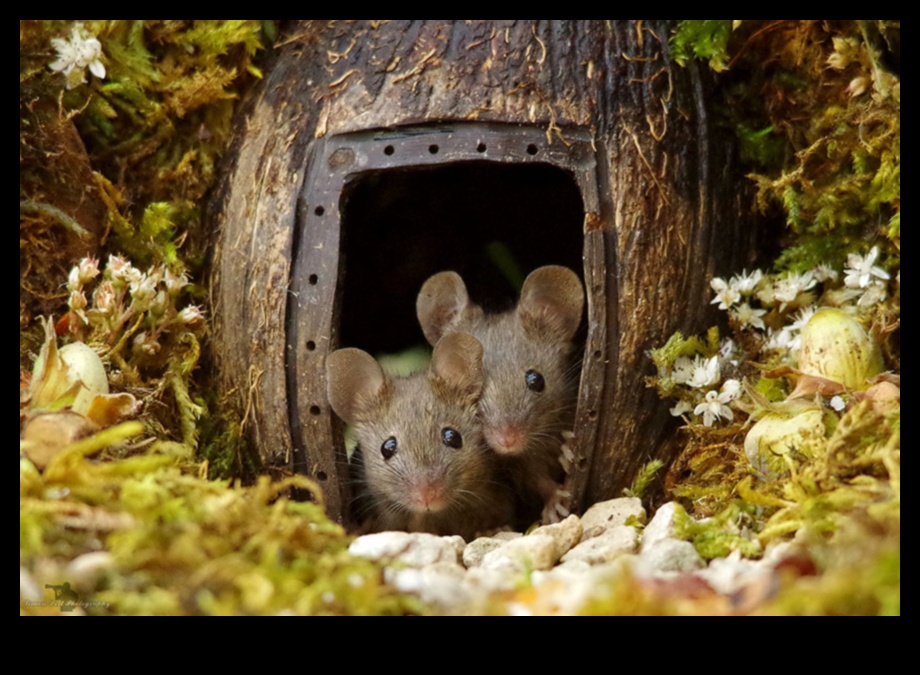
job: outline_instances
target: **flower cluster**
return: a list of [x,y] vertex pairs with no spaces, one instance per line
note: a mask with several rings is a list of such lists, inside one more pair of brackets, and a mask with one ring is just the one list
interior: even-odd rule
[[48,66],[52,71],[64,73],[66,80],[66,89],[72,89],[86,82],[85,73],[87,67],[96,78],[105,79],[106,69],[101,60],[102,55],[102,46],[99,40],[88,34],[82,23],[76,23],[72,28],[70,39],[60,38],[51,39],[51,43],[57,53],[58,58]]
[[[83,338],[87,332],[91,333],[92,340],[114,345],[126,330],[134,331],[132,347],[135,354],[153,356],[161,350],[160,338],[173,329],[196,329],[204,324],[204,315],[198,306],[189,306],[178,311],[177,302],[181,293],[190,284],[186,274],[162,267],[156,267],[146,273],[136,268],[127,260],[118,256],[110,256],[104,271],[100,272],[98,259],[85,258],[69,272],[67,288],[70,293],[68,304],[70,310],[64,323],[65,329],[74,336]],[[101,277],[88,299],[88,286],[97,281]]]
[[[713,304],[728,313],[735,340],[719,340],[711,335],[708,342],[696,338],[684,339],[679,335],[662,349],[653,352],[659,375],[651,381],[665,397],[676,399],[677,403],[671,410],[672,415],[689,417],[690,421],[710,427],[735,420],[734,410],[750,410],[750,401],[745,401],[741,380],[745,363],[767,364],[773,367],[798,367],[803,331],[821,307],[835,307],[849,314],[866,314],[876,309],[887,299],[891,274],[876,265],[880,253],[876,246],[865,255],[851,254],[842,272],[825,265],[800,273],[767,274],[757,269],[729,278],[712,279]],[[839,396],[828,404],[836,410],[844,404]]]

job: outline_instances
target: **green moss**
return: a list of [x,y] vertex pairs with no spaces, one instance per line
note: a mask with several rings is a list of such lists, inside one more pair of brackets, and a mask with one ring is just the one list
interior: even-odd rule
[[724,71],[727,67],[729,57],[727,46],[732,33],[732,20],[688,20],[681,22],[671,41],[675,61],[681,65],[685,65],[692,58],[708,61],[711,68],[716,71]]

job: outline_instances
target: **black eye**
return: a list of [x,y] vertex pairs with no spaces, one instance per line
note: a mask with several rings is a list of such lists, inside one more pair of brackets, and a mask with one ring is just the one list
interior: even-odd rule
[[538,393],[544,391],[545,387],[545,378],[538,372],[530,369],[525,375],[527,387],[530,390]]
[[398,440],[394,437],[390,437],[385,441],[381,447],[381,453],[384,459],[387,460],[391,459],[397,452],[398,448]]
[[442,442],[447,446],[454,449],[460,449],[463,445],[462,435],[454,429],[446,428],[441,431]]

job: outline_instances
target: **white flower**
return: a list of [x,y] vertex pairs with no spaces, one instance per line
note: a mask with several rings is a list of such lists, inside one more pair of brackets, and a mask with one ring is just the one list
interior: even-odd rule
[[887,298],[887,285],[881,281],[877,280],[873,280],[858,301],[857,306],[861,308],[870,307],[886,300]]
[[155,278],[147,275],[141,274],[139,279],[130,283],[129,288],[132,298],[132,310],[139,312],[143,312],[148,309],[156,296],[156,286],[157,282]]
[[695,360],[691,377],[687,380],[686,384],[693,388],[700,389],[714,385],[721,379],[721,375],[719,357],[715,356],[708,360],[698,356]]
[[736,289],[742,295],[752,295],[763,278],[763,271],[756,270],[748,276],[746,269],[741,275],[733,277],[730,285]]
[[762,317],[766,315],[768,311],[761,309],[752,309],[748,303],[743,303],[737,309],[732,311],[732,316],[743,326],[749,326],[765,331],[766,327]]
[[177,317],[177,322],[190,326],[198,324],[204,321],[204,314],[200,307],[196,306],[189,306],[180,311]]
[[736,303],[740,301],[741,297],[740,293],[737,288],[720,278],[714,278],[711,282],[711,287],[716,294],[716,297],[711,304],[718,304],[720,310],[727,310]]
[[686,413],[690,412],[695,408],[692,404],[686,401],[680,401],[675,407],[670,409],[671,415],[675,417],[680,417]]
[[839,276],[838,272],[828,265],[819,265],[812,270],[814,276],[819,283],[823,283],[829,281],[836,281]]
[[830,402],[830,407],[837,412],[842,412],[846,408],[846,404],[843,398],[839,395],[833,397]]
[[719,355],[722,360],[736,366],[738,361],[732,359],[735,353],[736,347],[734,342],[731,338],[726,338],[721,342]]
[[800,347],[801,341],[800,337],[795,336],[793,329],[786,327],[777,333],[773,332],[769,333],[769,339],[767,345],[768,349],[778,350],[782,351],[787,350],[796,350]]
[[67,90],[86,82],[84,70],[88,67],[91,73],[98,78],[104,79],[106,74],[105,67],[101,60],[102,54],[102,46],[98,39],[87,34],[81,23],[76,23],[72,29],[70,39],[54,38],[50,42],[57,52],[58,59],[49,65],[50,69],[56,72],[62,72],[67,80]]
[[774,296],[776,300],[784,304],[793,303],[798,297],[802,293],[812,289],[817,282],[812,272],[810,271],[800,275],[796,274],[790,274],[777,282]]
[[724,392],[720,394],[715,391],[709,391],[706,395],[705,402],[698,405],[693,413],[698,416],[702,415],[706,427],[712,427],[716,421],[726,420],[730,422],[734,420],[733,412],[727,405],[732,399],[728,393]]
[[188,276],[183,272],[179,274],[174,273],[172,270],[167,268],[164,274],[164,281],[168,292],[174,297],[184,288],[190,283]]
[[732,379],[726,381],[722,388],[722,395],[728,398],[728,402],[736,400],[741,394],[742,390],[742,386],[739,380]]
[[872,248],[869,254],[864,257],[854,254],[848,255],[848,267],[845,271],[845,285],[850,288],[859,288],[864,289],[868,287],[873,277],[886,281],[890,279],[890,275],[884,270],[873,265],[879,256],[879,250],[877,246]]
[[816,313],[818,308],[819,307],[813,305],[803,309],[796,315],[795,320],[790,329],[792,332],[799,332],[806,326]]

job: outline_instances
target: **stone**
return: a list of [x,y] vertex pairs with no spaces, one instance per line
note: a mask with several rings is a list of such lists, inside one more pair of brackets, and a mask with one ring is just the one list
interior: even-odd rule
[[684,508],[675,502],[671,502],[661,507],[643,532],[641,550],[643,552],[664,541],[678,538],[678,520],[688,518]]
[[592,566],[611,562],[625,555],[635,553],[638,549],[638,534],[635,528],[627,526],[621,526],[606,531],[601,534],[583,542],[564,555],[561,560],[564,564],[579,561]]
[[487,554],[500,548],[509,541],[520,538],[524,535],[517,534],[513,537],[504,537],[500,539],[497,537],[485,537],[477,539],[466,546],[463,552],[463,564],[468,569],[479,567]]
[[482,563],[482,567],[487,569],[508,570],[524,573],[536,570],[547,570],[552,568],[559,559],[557,555],[557,543],[550,535],[536,535],[532,534],[506,543],[502,547],[487,554]]
[[638,561],[640,574],[648,576],[654,576],[658,574],[694,572],[705,568],[706,565],[702,558],[691,543],[673,539],[668,539],[656,543],[648,548],[644,545]]
[[360,537],[353,542],[349,548],[349,553],[357,557],[362,557],[377,561],[399,562],[410,567],[421,568],[440,563],[459,565],[466,544],[462,537],[438,537],[434,535],[422,533],[384,532]]
[[388,568],[384,570],[384,580],[400,592],[416,595],[425,603],[447,610],[453,610],[467,605],[473,600],[471,592],[465,583],[465,572],[459,565],[448,563],[438,563],[421,569],[402,569]]
[[560,523],[544,526],[535,530],[530,536],[548,536],[552,538],[555,544],[556,548],[555,554],[558,560],[582,540],[583,528],[580,519],[573,514]]
[[587,511],[581,519],[583,531],[582,542],[598,536],[609,530],[625,526],[630,519],[634,518],[641,524],[645,524],[647,520],[647,514],[640,499],[627,498],[608,501],[594,505]]

